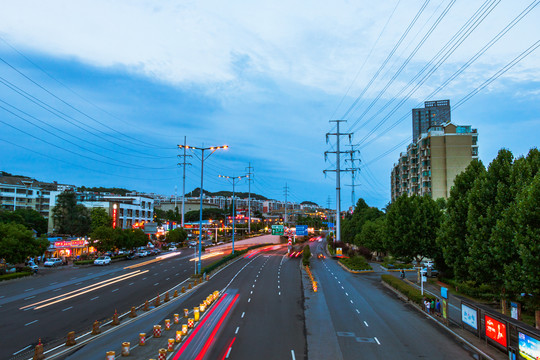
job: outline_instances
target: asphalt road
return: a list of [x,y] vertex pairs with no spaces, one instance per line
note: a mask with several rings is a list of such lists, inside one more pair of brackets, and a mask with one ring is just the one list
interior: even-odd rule
[[[7,282],[0,285],[0,359],[9,359],[28,358],[28,351],[32,352],[39,339],[46,345],[50,345],[63,342],[69,331],[74,331],[78,334],[88,331],[95,320],[102,321],[111,318],[116,310],[120,314],[129,311],[132,306],[138,306],[155,296],[166,291],[188,279],[194,271],[193,253],[190,248],[176,256],[145,264],[147,261],[156,260],[157,256],[129,261],[122,261],[103,267],[94,266],[77,268],[72,266],[41,270],[38,276]],[[221,254],[202,261],[204,265],[225,255]]]
[[[363,274],[352,274],[344,270],[332,259],[319,259],[313,258],[311,262],[314,275],[319,284],[319,292],[311,296],[323,296],[326,303],[329,315],[328,326],[332,335],[336,340],[335,348],[338,353],[335,358],[350,359],[364,358],[369,359],[415,359],[419,358],[458,359],[477,358],[447,333],[443,331],[428,318],[397,298],[394,293],[382,286],[379,273]],[[320,252],[324,242],[311,243],[312,252],[316,254]],[[309,338],[309,334],[316,331],[308,327],[308,344],[318,340]],[[327,358],[323,352],[309,358]]]

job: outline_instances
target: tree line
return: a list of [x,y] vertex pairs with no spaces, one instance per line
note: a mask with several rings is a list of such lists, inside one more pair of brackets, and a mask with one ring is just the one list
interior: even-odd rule
[[403,195],[387,206],[384,212],[368,206],[362,199],[358,201],[354,213],[343,221],[342,228],[343,240],[374,252],[388,253],[408,261],[413,260],[418,261],[425,257],[433,259],[444,277],[476,286],[488,286],[504,305],[508,299],[519,299],[532,305],[537,312],[537,323],[540,315],[540,198],[540,152],[535,147],[526,156],[515,159],[510,150],[502,149],[487,168],[478,160],[473,160],[463,172],[456,177],[447,200],[441,199],[434,200],[427,196],[411,196]]

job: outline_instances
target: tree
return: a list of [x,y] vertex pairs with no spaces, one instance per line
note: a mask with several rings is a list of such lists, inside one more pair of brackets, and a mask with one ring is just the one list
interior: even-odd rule
[[100,252],[105,252],[114,250],[118,241],[118,230],[122,229],[113,229],[112,227],[104,226],[100,226],[92,231],[91,236],[90,245],[96,248]]
[[0,223],[14,223],[23,225],[29,229],[34,230],[40,235],[47,232],[47,221],[38,211],[31,209],[17,209],[14,211],[4,211],[0,210]]
[[404,193],[391,205],[386,216],[386,225],[387,234],[385,246],[393,255],[414,258],[419,262],[425,257],[432,257],[436,255],[436,234],[439,228],[441,219],[441,211],[436,202],[428,196],[418,196],[414,195],[409,197]]
[[77,204],[76,195],[71,189],[58,195],[56,199],[56,205],[53,209],[53,216],[56,233],[80,236],[87,235],[90,230],[91,221],[88,209],[81,204]]
[[356,235],[360,233],[365,222],[369,220],[374,220],[378,218],[384,214],[377,208],[368,206],[364,199],[359,199],[356,205],[353,213],[351,217],[347,219],[344,219],[341,225],[341,229],[342,241],[346,243],[353,243]]
[[456,176],[454,183],[450,191],[450,196],[446,203],[446,210],[440,230],[437,237],[437,243],[441,250],[445,262],[458,280],[463,281],[469,279],[469,275],[467,259],[469,252],[469,247],[467,241],[467,223],[469,204],[469,194],[476,179],[485,175],[486,170],[481,161],[473,160],[462,173]]
[[183,243],[187,238],[187,231],[182,228],[171,229],[166,235],[166,239],[164,240],[168,243]]
[[112,227],[112,218],[108,215],[108,211],[103,208],[92,208],[90,212],[91,222],[91,229],[92,231],[97,228],[103,226],[108,227]]
[[2,258],[11,263],[23,263],[28,256],[38,256],[44,253],[49,245],[49,240],[42,238],[34,238],[32,231],[28,230],[24,225],[12,223],[0,223],[0,253]]
[[369,220],[365,222],[361,232],[355,236],[355,244],[365,247],[372,251],[376,252],[377,254],[381,252],[386,252],[385,242],[386,232],[385,218],[381,216],[375,220]]

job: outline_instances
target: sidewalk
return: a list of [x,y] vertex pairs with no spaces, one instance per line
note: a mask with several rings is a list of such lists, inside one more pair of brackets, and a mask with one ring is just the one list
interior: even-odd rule
[[[412,304],[427,317],[429,317],[436,325],[434,326],[441,326],[453,334],[458,340],[471,348],[471,351],[477,352],[481,357],[483,359],[503,360],[508,359],[508,355],[489,345],[483,340],[456,324],[456,319],[451,319],[450,312],[456,314],[459,310],[458,319],[461,319],[461,311],[459,307],[459,300],[455,298],[449,292],[448,304],[449,302],[449,307],[448,311],[449,317],[448,325],[445,324],[442,317],[434,316],[428,314],[416,304]],[[424,285],[424,292],[432,295],[440,299],[442,298],[440,290],[441,286],[427,282]],[[416,281],[416,273],[410,273],[404,281],[417,288],[421,288],[415,283],[407,278],[414,278]],[[399,278],[400,278],[399,272],[385,272]]]

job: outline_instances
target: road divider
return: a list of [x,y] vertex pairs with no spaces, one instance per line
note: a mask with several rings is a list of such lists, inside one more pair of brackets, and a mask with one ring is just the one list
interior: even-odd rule
[[308,265],[305,266],[306,271],[312,283],[312,288],[314,292],[317,292],[318,290],[318,285],[316,281],[315,281],[311,271]]

